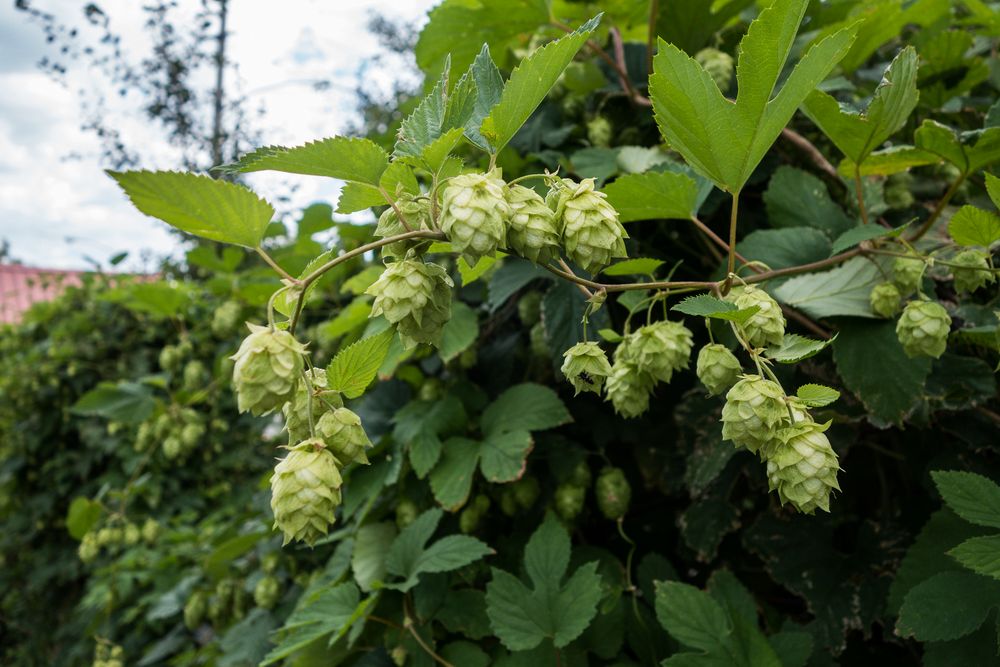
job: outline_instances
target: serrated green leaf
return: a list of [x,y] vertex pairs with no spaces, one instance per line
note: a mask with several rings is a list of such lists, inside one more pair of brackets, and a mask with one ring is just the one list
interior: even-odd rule
[[[874,175],[885,176],[906,171],[912,168],[939,163],[942,159],[933,153],[910,146],[895,146],[869,154],[865,161],[861,166],[861,176],[870,176]],[[838,173],[846,179],[855,177],[855,164],[849,159],[844,159],[838,166]]]
[[766,357],[775,361],[788,364],[795,363],[814,356],[835,341],[836,335],[826,340],[815,340],[796,334],[785,334],[782,345],[777,347],[769,347],[765,352]]
[[971,174],[1000,160],[1000,126],[979,131],[966,132],[959,135],[952,128],[930,119],[926,119],[914,134],[916,147],[937,156],[959,168],[965,174]]
[[423,478],[437,462],[443,446],[440,437],[463,431],[468,419],[464,406],[459,399],[450,393],[438,400],[432,401],[417,400],[409,403],[396,413],[393,434],[394,440],[409,446],[410,460],[418,477]]
[[820,83],[847,52],[854,38],[853,28],[845,28],[815,44],[796,65],[776,95],[775,89],[794,41],[798,27],[806,10],[807,0],[776,0],[755,19],[740,44],[737,69],[738,95],[735,104],[725,99],[704,68],[678,48],[660,39],[650,82],[650,91],[657,124],[668,143],[682,154],[689,164],[724,190],[737,194],[807,95]]
[[201,175],[168,171],[142,171],[120,172],[108,171],[138,209],[145,214],[159,219],[182,231],[211,240],[253,248],[259,245],[274,214],[273,207],[246,187]]
[[430,172],[436,172],[464,134],[464,127],[473,112],[476,92],[474,79],[467,73],[449,93],[450,60],[446,59],[443,73],[429,94],[425,96],[411,114],[403,120],[398,131],[393,153],[393,159],[404,159],[426,167]]
[[968,539],[947,552],[960,563],[974,572],[1000,580],[1000,536],[992,535]]
[[985,177],[986,188],[989,196],[996,207],[1000,208],[1000,178],[986,172]]
[[869,300],[871,287],[885,280],[877,265],[867,259],[856,257],[829,271],[807,274],[790,279],[775,289],[773,295],[780,301],[794,308],[799,309],[814,317],[849,316],[873,318]]
[[738,309],[733,303],[705,294],[688,297],[673,306],[671,310],[698,317],[705,317],[730,321],[740,324],[744,323],[758,311],[760,307],[754,306],[744,309]]
[[975,473],[962,471],[933,471],[931,475],[947,506],[965,520],[978,525],[1000,528],[1000,486],[991,480]]
[[698,202],[699,189],[696,180],[685,174],[666,171],[623,175],[603,188],[608,200],[616,209],[622,222],[657,219],[687,219],[695,214]]
[[393,330],[389,329],[379,334],[360,340],[339,351],[327,368],[327,377],[329,389],[343,393],[347,398],[356,398],[360,396],[375,377],[380,366],[388,353],[393,334]]
[[944,641],[956,639],[972,632],[980,626],[993,608],[1000,604],[1000,582],[969,572],[943,572],[935,575],[913,588],[907,595],[901,607],[896,629],[901,636],[912,636],[922,641]]
[[489,151],[489,143],[480,132],[481,125],[492,109],[499,103],[504,87],[504,83],[500,72],[490,54],[489,44],[484,44],[482,49],[476,57],[465,76],[470,78],[474,82],[475,92],[475,99],[472,110],[465,123],[465,136],[474,144],[483,150]]
[[657,618],[662,626],[679,642],[683,645],[708,654],[723,652],[733,629],[731,620],[721,606],[708,594],[688,584],[674,581],[657,582],[655,605]]
[[833,256],[860,244],[865,241],[877,238],[892,236],[898,236],[905,229],[907,225],[903,225],[896,228],[886,228],[879,225],[869,224],[871,225],[863,225],[849,229],[835,239],[831,248],[830,256]]
[[147,419],[156,407],[156,401],[150,388],[143,384],[131,382],[122,382],[116,383],[104,382],[84,394],[70,407],[70,412],[76,415],[98,417],[113,421],[128,423],[138,423]]
[[661,260],[646,258],[634,258],[621,261],[611,265],[602,271],[605,276],[611,276],[643,275],[654,276],[657,269],[665,263]]
[[459,257],[456,263],[460,273],[463,287],[468,285],[480,278],[501,259],[507,255],[499,251],[496,257],[481,257],[476,263],[474,267],[470,266],[464,257]]
[[787,165],[778,168],[772,176],[763,197],[770,225],[776,229],[789,228],[814,228],[822,232],[829,238],[834,238],[854,225],[855,221],[844,212],[832,199],[825,183],[817,177],[802,170]]
[[441,509],[433,509],[425,512],[400,532],[389,548],[385,558],[385,571],[400,578],[402,582],[386,584],[390,588],[405,592],[417,585],[420,574],[446,572],[463,567],[493,552],[486,544],[472,537],[460,535],[450,535],[426,546],[437,527],[442,515]]
[[387,205],[385,199],[381,192],[374,186],[356,182],[347,182],[341,190],[338,200],[336,213],[348,214],[374,207]]
[[1000,218],[997,214],[968,205],[966,205],[953,215],[948,224],[948,233],[956,243],[966,246],[981,246],[988,249],[995,242],[1000,241]]
[[840,396],[840,392],[835,389],[823,385],[815,384],[807,384],[799,387],[795,395],[805,404],[809,407],[823,407],[832,403],[838,400]]
[[76,497],[71,503],[66,518],[66,524],[69,534],[75,539],[79,540],[99,521],[102,511],[102,505],[85,497]]
[[243,173],[270,170],[307,175],[323,176],[362,183],[378,187],[383,173],[388,166],[388,156],[382,148],[368,139],[341,137],[333,137],[294,147],[271,146],[260,148],[243,156],[235,163],[218,167],[217,170],[226,173]]
[[345,633],[358,618],[356,611],[366,603],[360,599],[359,589],[352,581],[325,587],[307,595],[281,628],[272,635],[272,640],[277,644],[261,663],[261,667],[277,663],[319,639],[329,635]]
[[429,475],[429,481],[434,497],[441,506],[450,511],[455,511],[465,503],[469,495],[473,479],[479,460],[480,444],[472,439],[454,437],[447,440],[443,443],[440,459]]
[[455,300],[452,305],[452,316],[443,327],[441,344],[438,350],[439,355],[444,363],[454,359],[474,343],[479,333],[478,318],[477,313],[463,302]]
[[385,563],[387,552],[397,535],[396,526],[388,521],[361,526],[355,535],[355,542],[351,557],[351,567],[355,582],[363,592],[371,592],[374,583],[384,580],[386,570]]
[[523,383],[509,388],[484,410],[480,422],[480,427],[487,437],[513,431],[532,431],[545,430],[569,423],[572,419],[565,405],[551,388],[533,383]]
[[510,482],[518,479],[523,475],[526,468],[526,459],[533,446],[533,441],[530,433],[526,431],[517,430],[488,435],[482,443],[480,450],[480,468],[484,477],[492,483],[501,483]]
[[866,110],[859,113],[844,110],[833,96],[821,91],[813,91],[806,99],[802,107],[803,111],[831,140],[844,155],[856,164],[863,164],[869,154],[902,127],[918,102],[917,79],[918,61],[916,51],[910,46],[900,52],[888,67]]
[[527,57],[514,69],[505,85],[499,101],[482,123],[480,132],[496,153],[508,143],[543,100],[564,70],[587,40],[599,23],[601,15],[597,15],[571,34],[544,46]]

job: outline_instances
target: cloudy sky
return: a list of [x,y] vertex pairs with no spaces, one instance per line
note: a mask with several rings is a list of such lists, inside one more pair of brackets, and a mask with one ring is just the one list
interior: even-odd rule
[[[77,88],[106,85],[82,64],[69,71],[65,86],[39,70],[36,64],[48,51],[41,29],[8,1],[0,3],[0,90],[7,91],[0,98],[0,240],[9,241],[11,255],[26,264],[48,268],[89,268],[92,260],[104,264],[117,252],[130,252],[125,268],[143,269],[143,256],[178,253],[178,241],[161,224],[137,212],[102,170],[97,139],[81,129]],[[230,11],[230,56],[239,66],[240,85],[255,107],[263,104],[267,113],[254,124],[267,144],[290,145],[339,133],[352,120],[353,98],[347,93],[317,92],[301,81],[333,78],[336,90],[352,90],[363,58],[378,53],[379,45],[365,29],[370,10],[421,24],[436,0],[337,0],[235,0]],[[292,205],[305,205],[315,201],[335,201],[339,186],[331,180],[264,173],[253,175],[249,183],[262,194],[284,192],[290,180],[297,186]],[[105,0],[100,3],[123,38],[124,49],[136,59],[146,55],[141,4],[132,0]],[[140,142],[156,168],[176,168],[175,155],[161,134],[138,118],[123,117],[121,129],[130,142]],[[35,0],[35,6],[73,24],[82,23],[81,2],[66,0]],[[198,6],[198,0],[180,0],[181,5]]]

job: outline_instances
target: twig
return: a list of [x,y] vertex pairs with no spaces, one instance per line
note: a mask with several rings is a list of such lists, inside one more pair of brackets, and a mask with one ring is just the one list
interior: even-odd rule
[[[701,231],[724,250],[728,253],[731,249],[729,245],[703,222],[695,216],[691,216],[691,222]],[[761,272],[763,270],[749,262],[744,256],[737,251],[733,250],[735,257],[745,264],[750,265],[751,269],[757,272]]]
[[949,202],[957,190],[967,177],[967,173],[962,173],[949,187],[928,218],[907,240],[911,242],[917,241],[927,233],[938,219]]
[[787,127],[782,130],[781,135],[787,140],[792,143],[805,153],[819,169],[834,179],[840,180],[840,176],[836,169],[815,146],[808,139],[791,129]]
[[290,281],[297,282],[295,278],[289,274],[281,267],[277,263],[265,250],[259,246],[253,248],[257,254],[275,271],[283,278]]
[[782,304],[781,309],[787,317],[794,320],[810,331],[824,340],[830,340],[831,334],[821,327],[810,318],[789,306]]
[[855,186],[857,201],[863,224],[865,225],[869,224],[869,220],[863,194],[863,184],[861,174],[860,165],[855,165]]
[[416,630],[414,626],[414,620],[410,614],[409,610],[409,606],[404,599],[404,610],[405,620],[404,625],[417,642],[426,653],[437,662],[444,667],[455,667],[451,663],[447,661],[439,655],[427,644]]
[[406,231],[413,231],[406,221],[396,202],[383,187],[379,186],[379,191],[383,196],[387,202],[393,209],[397,216],[397,218]]

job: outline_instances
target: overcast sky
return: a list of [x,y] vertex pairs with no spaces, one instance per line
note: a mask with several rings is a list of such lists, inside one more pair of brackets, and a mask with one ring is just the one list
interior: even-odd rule
[[[51,268],[89,268],[88,256],[105,265],[110,256],[128,250],[127,269],[141,269],[143,252],[159,255],[178,253],[178,238],[167,233],[163,224],[139,214],[102,170],[97,139],[82,130],[76,88],[101,82],[82,66],[69,72],[67,86],[57,83],[36,66],[48,49],[39,26],[14,9],[11,0],[0,0],[0,90],[6,91],[0,97],[0,238],[11,242],[11,255],[29,265]],[[347,90],[353,88],[361,59],[379,52],[377,42],[365,29],[370,10],[420,23],[437,0],[281,0],[234,0],[230,12],[230,56],[239,66],[242,89],[250,95],[253,106],[264,104],[267,114],[253,125],[263,133],[263,143],[290,145],[337,134],[350,123],[354,100],[349,95],[314,91],[311,86],[288,82],[332,78]],[[335,202],[339,186],[328,178],[279,176],[268,172],[253,175],[249,183],[263,195],[282,190],[290,179],[298,186],[292,204],[305,205],[315,201]],[[105,0],[101,4],[122,36],[125,48],[137,58],[145,56],[141,4],[132,0]],[[129,139],[142,141],[159,164],[143,165],[152,168],[176,168],[170,148],[158,132],[137,117],[121,121]],[[74,24],[81,23],[81,2],[66,0],[37,0],[34,5]],[[198,5],[198,0],[180,0],[181,4]]]

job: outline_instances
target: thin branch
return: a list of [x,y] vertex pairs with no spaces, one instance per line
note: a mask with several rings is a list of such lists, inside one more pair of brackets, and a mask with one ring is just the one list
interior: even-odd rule
[[431,240],[446,240],[445,235],[441,232],[426,230],[415,230],[383,238],[364,245],[337,256],[318,268],[300,281],[303,291],[324,273],[342,262],[389,244],[400,241],[420,238]]
[[413,230],[408,224],[403,215],[396,202],[383,187],[379,186],[379,191],[383,196],[387,202],[393,209],[396,214],[398,219],[403,227],[408,232]]
[[822,339],[827,340],[831,339],[831,334],[816,323],[810,318],[789,306],[782,304],[781,308],[784,314],[789,318],[794,320],[807,329]]
[[865,225],[869,224],[869,219],[867,210],[865,204],[863,192],[863,183],[862,181],[860,165],[855,165],[855,186],[857,202],[862,219],[862,223]]
[[951,184],[926,221],[907,240],[911,242],[917,241],[927,233],[938,219],[953,196],[960,186],[965,181],[967,174],[963,173]]
[[647,77],[652,73],[653,65],[653,49],[657,35],[656,32],[656,20],[659,12],[658,5],[658,0],[649,0],[647,48],[647,57],[646,61],[647,67]]
[[[728,254],[730,250],[730,245],[728,244],[696,216],[691,216],[691,222],[709,238],[723,249]],[[760,272],[763,270],[750,263],[745,256],[734,250],[735,257],[745,264],[749,264],[754,271]]]
[[438,663],[444,667],[455,667],[451,663],[447,661],[435,652],[424,640],[416,630],[413,617],[410,614],[409,605],[404,599],[404,612],[405,618],[404,625],[420,646],[426,653]]
[[296,282],[298,281],[278,265],[276,261],[264,250],[259,246],[253,248],[257,254],[275,271],[284,279]]
[[807,155],[818,168],[829,176],[836,180],[840,180],[840,176],[836,169],[816,147],[810,141],[800,134],[787,127],[782,130],[781,135],[787,140],[792,143]]
[[[565,274],[576,275],[565,261],[561,257],[557,260],[565,273]],[[593,293],[586,287],[579,283],[575,283],[587,300],[593,297]],[[550,268],[547,264],[543,267],[548,269]]]

